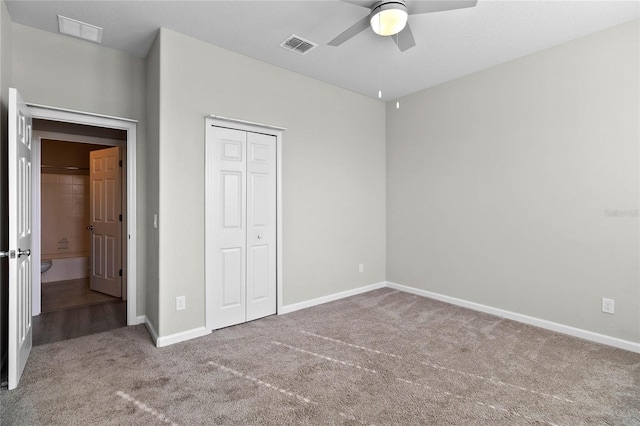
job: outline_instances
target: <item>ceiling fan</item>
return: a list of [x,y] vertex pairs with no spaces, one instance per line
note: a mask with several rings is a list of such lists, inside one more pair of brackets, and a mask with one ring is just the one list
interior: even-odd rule
[[407,21],[409,15],[437,12],[472,7],[476,6],[478,0],[378,0],[374,1],[362,0],[342,0],[349,3],[370,9],[370,14],[354,24],[327,44],[333,46],[339,46],[364,30],[370,27],[378,34],[384,36],[397,35],[397,37],[392,37],[402,52],[416,45],[410,26]]

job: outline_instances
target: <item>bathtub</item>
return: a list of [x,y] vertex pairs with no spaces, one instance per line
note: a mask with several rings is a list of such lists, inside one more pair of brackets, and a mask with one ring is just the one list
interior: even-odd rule
[[43,255],[42,259],[52,259],[52,265],[49,270],[41,274],[41,282],[44,283],[69,280],[87,278],[89,277],[89,256],[85,256],[61,258],[53,258]]

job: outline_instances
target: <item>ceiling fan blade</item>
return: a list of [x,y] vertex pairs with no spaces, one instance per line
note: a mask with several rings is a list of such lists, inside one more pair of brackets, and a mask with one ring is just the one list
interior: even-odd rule
[[352,4],[370,9],[374,6],[373,5],[377,3],[379,1],[363,0],[343,0],[344,2]]
[[395,36],[391,36],[398,46],[401,51],[403,52],[416,45],[415,40],[408,22],[403,30]]
[[347,41],[364,30],[370,27],[370,20],[368,15],[361,20],[357,22],[328,43],[328,45],[334,46],[338,46]]
[[477,0],[415,0],[408,2],[408,14],[410,15],[415,14],[428,13],[451,10],[473,7],[477,5]]

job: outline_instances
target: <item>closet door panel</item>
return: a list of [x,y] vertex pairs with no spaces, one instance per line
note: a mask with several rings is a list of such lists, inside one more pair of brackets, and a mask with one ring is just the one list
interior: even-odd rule
[[220,284],[222,289],[221,299],[220,301],[223,309],[227,309],[242,306],[243,302],[242,287],[244,263],[244,251],[242,247],[221,249],[221,280]]
[[247,133],[247,274],[247,321],[271,315],[276,313],[276,141],[275,136],[255,133]]
[[216,201],[214,206],[213,223],[207,223],[212,226],[213,238],[213,247],[206,247],[212,252],[207,256],[212,272],[212,295],[213,317],[212,330],[244,322],[246,321],[246,163],[246,132],[229,129],[213,127],[213,156],[208,160],[213,162],[213,172],[211,176],[212,199]]

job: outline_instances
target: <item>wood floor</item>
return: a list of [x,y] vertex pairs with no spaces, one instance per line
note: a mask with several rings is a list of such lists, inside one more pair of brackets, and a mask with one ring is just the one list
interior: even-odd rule
[[94,291],[89,288],[89,278],[83,279],[70,280],[47,283],[42,283],[41,288],[41,312],[47,312],[74,307],[92,305],[107,302],[113,302],[122,300],[99,292]]
[[89,290],[88,280],[73,280],[53,283],[42,283],[42,313],[38,316],[33,317],[33,345],[36,346],[44,344],[98,333],[126,326],[126,302],[120,299]]

